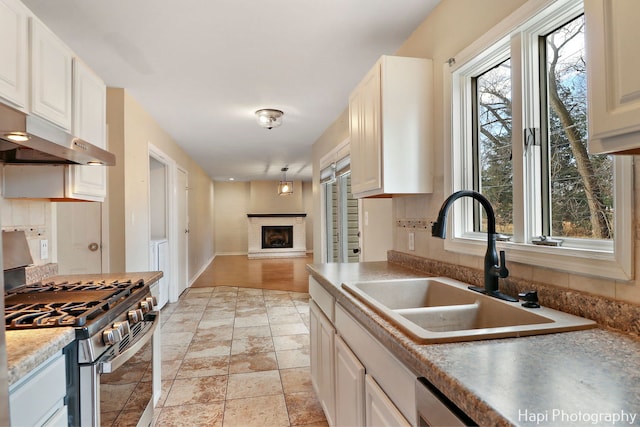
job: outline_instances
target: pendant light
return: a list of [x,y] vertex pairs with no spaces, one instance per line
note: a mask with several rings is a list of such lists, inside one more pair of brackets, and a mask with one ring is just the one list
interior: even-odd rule
[[278,187],[278,194],[282,196],[289,195],[293,194],[293,182],[291,181],[287,181],[286,176],[286,172],[288,171],[288,167],[284,167],[281,169],[282,175],[282,180],[279,182]]

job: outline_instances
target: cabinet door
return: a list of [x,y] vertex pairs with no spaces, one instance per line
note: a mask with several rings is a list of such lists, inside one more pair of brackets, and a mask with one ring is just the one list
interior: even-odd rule
[[27,107],[28,67],[28,56],[27,9],[17,0],[0,0],[0,56],[2,60],[0,64],[0,98],[12,105],[23,109]]
[[59,126],[67,131],[71,131],[72,117],[72,53],[69,48],[38,20],[32,16],[30,20],[31,48],[31,112]]
[[589,105],[589,149],[590,153],[623,152],[630,149],[640,153],[640,88],[640,57],[637,53],[637,43],[640,38],[640,28],[637,19],[640,14],[640,3],[636,0],[590,0],[585,2],[586,35]]
[[351,146],[352,193],[359,193],[381,189],[383,184],[381,173],[381,134],[380,65],[377,65],[368,73],[350,98],[349,108],[350,120]]
[[[73,95],[73,135],[101,148],[106,148],[106,87],[103,81],[96,75],[79,59],[75,58],[73,62],[73,84],[74,88]],[[98,201],[102,201],[106,195],[106,168],[99,166],[74,166],[69,169],[70,173],[69,180],[69,197]]]
[[368,427],[377,427],[386,426],[392,427],[412,426],[402,415],[370,375],[365,375],[365,399],[366,421],[365,425]]
[[[61,410],[65,413],[64,399],[66,392],[66,373],[65,356],[60,352],[36,368],[16,383],[11,386],[9,394],[11,425],[18,426],[28,426],[43,425],[48,419]],[[51,424],[56,426],[55,421],[59,419],[54,416]]]
[[364,386],[365,368],[351,351],[341,337],[337,336],[335,340],[335,379],[336,391],[335,420],[337,426],[363,426],[365,423],[364,392]]
[[330,427],[335,425],[335,367],[334,348],[335,330],[330,322],[313,302],[310,303],[310,311],[311,333],[310,337],[311,353],[311,370],[312,382]]

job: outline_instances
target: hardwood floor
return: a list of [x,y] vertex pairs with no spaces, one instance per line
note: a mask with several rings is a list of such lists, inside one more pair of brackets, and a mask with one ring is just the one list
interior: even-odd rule
[[196,280],[191,287],[231,286],[243,288],[257,288],[273,290],[280,290],[294,292],[308,292],[308,274],[306,270],[306,264],[313,263],[313,256],[293,258],[250,259],[245,255],[216,256],[214,260]]

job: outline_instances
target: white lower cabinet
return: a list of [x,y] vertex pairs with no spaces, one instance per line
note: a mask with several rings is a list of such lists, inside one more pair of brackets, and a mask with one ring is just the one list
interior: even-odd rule
[[310,328],[311,372],[312,384],[321,404],[328,422],[330,426],[335,426],[335,359],[334,355],[335,349],[335,330],[332,324],[313,301],[310,301]]
[[391,426],[402,427],[411,425],[403,416],[376,382],[370,375],[366,375],[365,380],[365,398],[366,424],[360,424],[368,427]]
[[335,337],[335,372],[336,376],[335,381],[336,390],[335,413],[336,426],[361,426],[365,425],[365,402],[364,398],[365,388],[365,369],[358,359],[349,348],[340,336]]
[[[414,383],[417,376],[407,368],[353,318],[312,278],[310,278],[310,319],[311,373],[312,383],[330,426],[344,427],[353,426],[417,426]],[[316,304],[314,296],[320,298],[320,304]]]
[[66,392],[66,371],[65,356],[59,352],[36,368],[9,388],[10,417],[12,426],[44,426],[51,427],[68,425],[67,412],[67,407],[64,403]]

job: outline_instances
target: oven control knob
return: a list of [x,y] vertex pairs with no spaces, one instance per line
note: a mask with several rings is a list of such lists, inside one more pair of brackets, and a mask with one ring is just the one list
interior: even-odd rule
[[125,320],[126,321],[122,321],[114,323],[113,326],[114,329],[118,329],[122,337],[123,337],[127,336],[130,332],[130,326],[129,322]]
[[145,300],[140,302],[140,308],[144,314],[152,310],[152,303],[148,302],[150,301]]
[[134,310],[130,310],[128,313],[128,317],[130,324],[135,324],[143,320],[144,316],[142,310],[140,309],[136,309]]
[[113,345],[121,341],[122,341],[122,336],[119,329],[115,328],[111,328],[104,331],[103,332],[103,340],[105,344],[109,345]]
[[144,300],[147,301],[149,303],[150,307],[151,310],[157,306],[157,301],[156,297],[148,297]]

